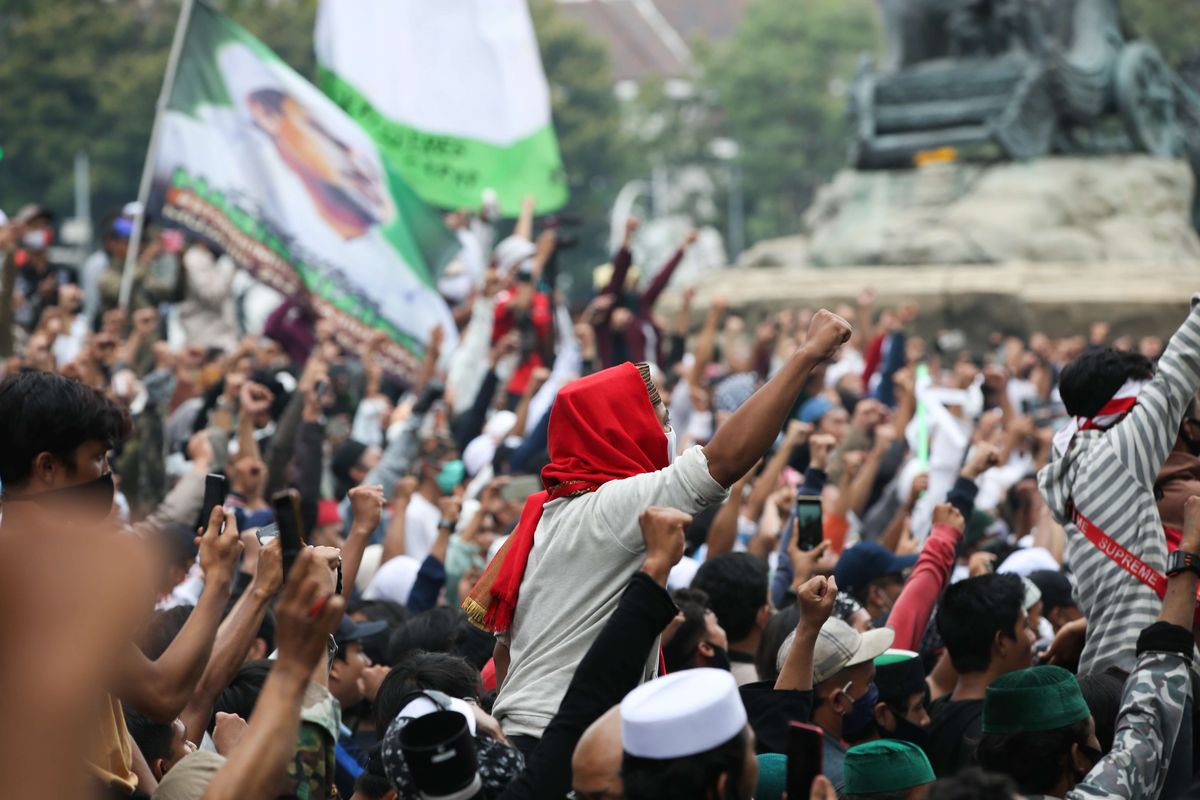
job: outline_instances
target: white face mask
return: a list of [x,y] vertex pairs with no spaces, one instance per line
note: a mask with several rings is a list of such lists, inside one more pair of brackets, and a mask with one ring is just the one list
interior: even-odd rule
[[665,433],[668,450],[668,465],[673,464],[678,450],[678,444],[676,434],[673,428],[669,428]]
[[43,250],[48,246],[49,240],[48,230],[44,229],[37,229],[26,232],[22,238],[22,242],[25,247],[31,250],[39,251]]

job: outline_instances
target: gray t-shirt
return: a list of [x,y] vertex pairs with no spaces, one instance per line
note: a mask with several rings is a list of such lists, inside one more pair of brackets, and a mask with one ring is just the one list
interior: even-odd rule
[[[493,710],[506,734],[540,737],[556,713],[577,666],[616,607],[629,578],[641,565],[645,549],[638,518],[650,506],[671,507],[691,514],[724,500],[728,492],[711,477],[703,450],[697,446],[686,451],[667,469],[607,483],[591,494],[557,500],[546,505],[526,567],[513,624],[509,632],[510,668]],[[653,679],[658,663],[657,646],[648,655],[645,679]]]

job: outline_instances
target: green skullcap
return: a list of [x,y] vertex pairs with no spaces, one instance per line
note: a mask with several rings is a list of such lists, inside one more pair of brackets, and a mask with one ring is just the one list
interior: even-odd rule
[[982,732],[990,734],[1012,734],[1060,729],[1089,718],[1090,712],[1074,675],[1065,669],[1055,666],[1038,666],[1007,674],[993,682],[987,689],[982,718]]
[[756,757],[759,768],[759,776],[754,796],[755,800],[781,800],[786,790],[787,764],[787,758],[779,754],[761,754]]
[[844,762],[844,793],[848,795],[866,795],[899,791],[917,786],[933,783],[935,778],[930,762],[920,747],[909,742],[889,739],[883,739],[855,746],[846,751]]

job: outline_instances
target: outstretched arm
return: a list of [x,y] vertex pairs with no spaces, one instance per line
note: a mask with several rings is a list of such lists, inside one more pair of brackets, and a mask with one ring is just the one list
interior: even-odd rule
[[805,344],[799,348],[778,373],[741,406],[717,432],[705,449],[711,476],[722,486],[729,487],[750,469],[765,453],[783,427],[813,368],[832,357],[851,334],[851,328],[846,321],[823,308],[813,318]]

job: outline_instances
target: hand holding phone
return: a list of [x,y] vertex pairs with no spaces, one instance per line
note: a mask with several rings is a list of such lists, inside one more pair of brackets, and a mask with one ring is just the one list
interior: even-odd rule
[[823,528],[823,514],[820,496],[801,495],[797,497],[796,506],[796,533],[799,550],[810,551],[817,547],[824,539]]
[[280,539],[285,576],[290,575],[292,566],[300,552],[306,545],[300,509],[299,493],[294,489],[287,489],[272,496],[271,502]]
[[205,480],[205,493],[199,521],[196,527],[203,528],[207,526],[212,514],[213,509],[219,506],[223,506],[227,498],[227,481],[224,475],[213,473],[208,473]]

